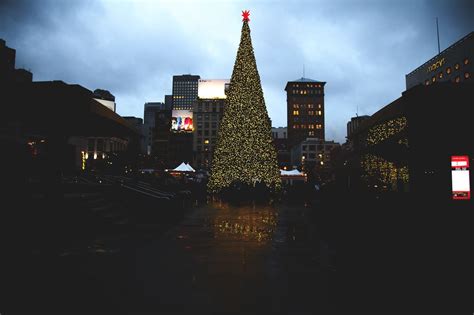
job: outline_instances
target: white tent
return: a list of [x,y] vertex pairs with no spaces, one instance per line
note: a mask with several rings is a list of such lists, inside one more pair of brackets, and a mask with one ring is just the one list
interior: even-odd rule
[[190,164],[187,163],[185,164],[189,171],[194,172],[195,172],[195,168],[194,170],[190,165]]
[[172,170],[172,171],[177,172],[195,172],[195,171],[189,164],[182,162],[179,166]]
[[304,173],[301,172],[296,169],[294,169],[289,171],[285,170],[280,170],[281,176],[304,176]]

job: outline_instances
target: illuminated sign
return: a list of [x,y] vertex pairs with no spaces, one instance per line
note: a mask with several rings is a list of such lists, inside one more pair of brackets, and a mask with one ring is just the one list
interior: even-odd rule
[[173,110],[172,112],[171,131],[176,132],[191,132],[194,130],[193,125],[193,112],[188,110]]
[[437,69],[443,65],[444,65],[445,61],[445,60],[444,56],[443,58],[430,65],[427,70],[427,72],[431,72]]
[[226,84],[229,84],[230,80],[215,80],[217,79],[209,80],[204,80],[202,79],[198,81],[198,98],[203,99],[226,99]]
[[452,199],[470,199],[470,188],[469,165],[469,160],[468,156],[451,156],[452,180]]

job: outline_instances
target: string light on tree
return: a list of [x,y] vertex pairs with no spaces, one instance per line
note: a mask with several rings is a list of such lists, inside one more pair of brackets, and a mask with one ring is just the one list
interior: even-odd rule
[[281,182],[276,152],[272,143],[271,132],[271,126],[264,100],[261,84],[251,40],[250,29],[248,24],[250,12],[246,10],[242,11],[243,23],[240,43],[226,99],[224,114],[220,125],[217,144],[214,154],[208,188],[212,192],[218,192],[237,181],[251,185],[261,181],[269,188],[280,188]]

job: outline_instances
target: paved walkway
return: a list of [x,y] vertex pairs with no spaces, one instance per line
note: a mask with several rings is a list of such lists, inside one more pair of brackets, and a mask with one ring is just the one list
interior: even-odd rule
[[308,209],[283,206],[248,206],[234,207],[220,203],[214,203],[196,209],[178,226],[167,233],[163,238],[150,243],[136,252],[136,275],[135,292],[138,303],[144,310],[159,309],[175,310],[227,311],[316,311],[323,306],[327,287],[325,278],[319,267],[319,242],[316,238],[315,232],[308,221]]

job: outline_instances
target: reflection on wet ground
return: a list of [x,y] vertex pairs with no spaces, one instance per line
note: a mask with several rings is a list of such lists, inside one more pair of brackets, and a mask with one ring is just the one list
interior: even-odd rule
[[314,226],[308,220],[309,209],[301,207],[249,205],[237,207],[222,203],[216,202],[195,209],[183,222],[160,239],[152,242],[136,251],[136,286],[137,298],[144,309],[195,310],[212,312],[227,311],[284,311],[315,311],[323,307],[327,294],[327,280],[319,265],[319,244]]

